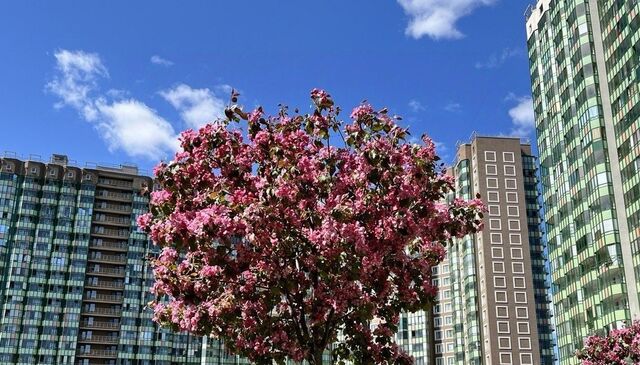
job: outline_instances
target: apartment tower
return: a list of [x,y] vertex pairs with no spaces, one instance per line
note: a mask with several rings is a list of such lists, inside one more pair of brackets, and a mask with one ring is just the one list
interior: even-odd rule
[[522,144],[519,138],[497,137],[483,137],[474,135],[469,143],[459,145],[455,162],[450,171],[456,178],[456,197],[470,200],[479,194],[489,209],[484,218],[485,227],[482,232],[456,240],[449,250],[449,268],[453,308],[454,360],[443,364],[511,364],[515,365],[538,364],[554,364],[552,332],[545,253],[540,228],[535,159],[528,144]]
[[148,210],[148,189],[152,188],[152,178],[139,175],[137,169],[131,166],[78,168],[63,155],[54,155],[48,163],[33,159],[20,159],[13,156],[0,159],[0,364],[71,364],[75,365],[104,364],[121,365],[200,364],[201,338],[160,330],[151,320],[151,312],[144,307],[151,299],[149,289],[153,279],[147,258],[158,251],[136,227],[135,218]]
[[640,2],[633,0],[608,1],[596,0],[540,0],[528,9],[526,15],[526,29],[542,184],[543,206],[551,263],[553,296],[560,360],[561,365],[578,363],[573,353],[583,346],[583,338],[594,333],[603,333],[619,327],[640,314],[640,172],[640,32]]

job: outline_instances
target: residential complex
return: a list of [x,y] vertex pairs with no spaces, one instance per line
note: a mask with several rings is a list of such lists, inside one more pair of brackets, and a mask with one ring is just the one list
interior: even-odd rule
[[0,364],[69,364],[78,365],[101,364],[136,365],[185,364],[237,364],[236,359],[217,349],[201,360],[202,340],[198,337],[161,330],[151,320],[151,312],[144,306],[152,299],[148,289],[152,283],[152,275],[147,258],[158,250],[136,226],[134,218],[148,210],[148,196],[142,191],[153,187],[151,178],[139,175],[137,169],[130,166],[81,168],[73,166],[65,156],[54,155],[50,162],[4,157],[0,161]]
[[583,339],[590,334],[611,330],[640,315],[640,200],[640,97],[638,93],[640,80],[640,2],[633,0],[612,1],[584,0],[551,1],[541,0],[527,11],[526,27],[542,184],[544,217],[550,254],[553,300],[561,365],[578,363],[573,353],[583,346]]

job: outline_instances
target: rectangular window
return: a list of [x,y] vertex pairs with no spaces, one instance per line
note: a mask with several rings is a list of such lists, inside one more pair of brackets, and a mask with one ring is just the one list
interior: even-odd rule
[[499,196],[498,192],[494,191],[489,191],[491,192],[487,192],[487,198],[488,202],[499,202]]
[[518,203],[518,196],[517,192],[506,192],[506,201],[509,203]]
[[[506,277],[504,276],[495,276],[493,277],[494,287],[499,288],[506,288]],[[504,298],[504,299],[506,303],[506,294]]]
[[517,322],[517,333],[520,334],[530,334],[529,322]]
[[532,354],[526,353],[521,353],[520,356],[521,365],[533,365],[533,359]]
[[500,216],[500,206],[498,205],[488,205],[488,210],[489,216]]
[[492,230],[501,230],[501,220],[499,219],[490,219],[489,222],[489,228]]
[[509,318],[509,314],[508,307],[506,306],[496,306],[496,317],[501,318]]
[[505,165],[504,168],[504,175],[507,176],[516,176],[516,170],[514,165]]
[[526,288],[525,279],[524,277],[513,277],[513,284],[514,288],[520,289],[524,289]]
[[497,175],[497,165],[493,164],[486,164],[485,167],[486,175]]
[[490,236],[491,244],[502,244],[502,233],[490,233]]
[[515,245],[520,245],[522,244],[521,235],[519,234],[509,234],[510,242],[510,244]]
[[528,302],[527,301],[526,292],[514,292],[514,295],[515,303],[523,304]]
[[515,156],[513,152],[503,152],[503,162],[508,163],[514,163],[515,161]]
[[496,162],[496,152],[494,151],[486,151],[484,152],[485,156],[485,161],[492,162]]
[[523,252],[522,248],[511,248],[511,258],[514,259],[523,259]]
[[512,265],[512,269],[514,274],[524,274],[524,263],[520,262],[513,262]]
[[517,307],[515,308],[516,312],[516,318],[521,319],[528,319],[528,308],[526,307]]
[[514,231],[519,231],[520,229],[520,220],[516,220],[510,219],[509,221],[508,219],[508,224],[509,230]]
[[496,178],[487,178],[486,180],[487,188],[490,189],[497,189],[498,187],[498,179]]
[[507,209],[507,215],[511,217],[519,217],[519,207],[517,206],[508,206]]
[[513,361],[511,359],[511,353],[507,352],[501,352],[499,356],[500,356],[500,365],[512,365],[513,363]]
[[508,321],[497,321],[497,332],[500,333],[509,333],[510,331],[510,326]]
[[498,258],[502,259],[504,258],[504,254],[503,249],[502,247],[493,247],[492,246],[491,251],[492,258]]
[[494,262],[496,261],[492,262],[492,265],[494,273],[505,273],[504,263],[502,262]]
[[516,179],[507,178],[506,180],[505,178],[505,188],[508,189],[512,190],[517,189],[517,186]]
[[519,337],[518,340],[518,345],[520,350],[531,350],[531,342],[530,338],[526,337]]
[[500,336],[498,338],[498,345],[499,349],[504,349],[506,350],[511,349],[511,341],[510,337],[506,337]]

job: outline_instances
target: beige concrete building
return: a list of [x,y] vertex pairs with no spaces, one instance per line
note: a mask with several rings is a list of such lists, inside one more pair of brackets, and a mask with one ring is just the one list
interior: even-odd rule
[[436,360],[436,364],[511,364],[516,365],[553,364],[554,358],[544,246],[541,237],[535,161],[530,145],[521,143],[520,138],[496,137],[482,137],[474,135],[471,142],[459,145],[455,162],[450,171],[456,178],[456,196],[469,200],[479,194],[489,209],[484,219],[486,228],[480,233],[457,240],[449,249],[448,273],[451,279],[441,289],[442,293],[450,292],[453,315],[451,327],[447,324],[448,312],[434,313],[436,324],[442,324],[445,333],[452,328],[454,347],[452,352],[443,351],[442,360]]

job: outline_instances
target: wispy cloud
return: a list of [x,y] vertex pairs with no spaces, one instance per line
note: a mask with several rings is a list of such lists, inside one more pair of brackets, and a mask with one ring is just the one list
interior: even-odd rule
[[[181,84],[171,89],[161,91],[160,95],[179,111],[182,119],[189,126],[193,128],[198,128],[215,119],[224,117],[225,102],[220,98],[218,98],[209,88],[195,89],[185,84]],[[221,88],[226,90],[226,87]]]
[[512,58],[525,56],[525,51],[520,48],[505,48],[499,53],[495,53],[491,54],[489,58],[483,62],[478,62],[475,64],[475,68],[480,69],[494,69],[499,67],[503,65],[507,61]]
[[532,98],[529,96],[520,96],[520,97],[510,94],[507,98],[507,100],[515,101],[517,104],[510,109],[508,113],[512,120],[513,125],[510,134],[511,136],[522,137],[529,137],[535,128],[535,117]]
[[[104,95],[99,95],[98,80],[109,76],[106,68],[97,54],[80,51],[59,50],[55,53],[56,63],[56,72],[52,81],[46,84],[46,89],[61,99],[54,105],[58,108],[69,106],[77,110],[81,117],[94,125],[108,145],[110,150],[122,150],[130,156],[147,158],[153,160],[159,159],[176,150],[178,146],[175,132],[171,124],[160,116],[154,110],[143,103],[134,99],[111,101],[107,98],[115,96],[113,92],[108,92]],[[126,95],[121,90],[117,96]]]
[[415,99],[413,99],[409,101],[408,105],[411,111],[415,113],[417,113],[422,112],[426,110],[426,107],[419,101]]
[[444,106],[444,110],[448,112],[455,113],[461,112],[462,110],[462,105],[459,103],[455,102],[451,102]]
[[498,0],[397,0],[404,10],[406,14],[411,18],[405,32],[406,34],[416,39],[427,36],[433,39],[455,39],[463,37],[465,35],[457,28],[456,24],[459,19],[470,14],[478,7],[491,5]]
[[173,62],[158,55],[154,55],[150,58],[150,62],[154,64],[162,66],[169,67],[174,65],[174,62]]

